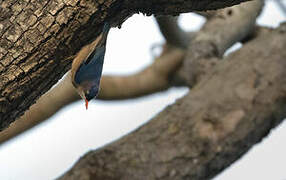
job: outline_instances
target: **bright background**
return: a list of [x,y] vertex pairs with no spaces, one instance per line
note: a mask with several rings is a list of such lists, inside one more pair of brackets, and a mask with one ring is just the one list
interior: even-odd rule
[[[33,129],[0,146],[0,180],[47,180],[56,178],[71,167],[80,157],[88,151],[93,150],[119,138],[145,123],[168,105],[174,103],[176,99],[187,93],[187,88],[172,88],[167,91],[144,97],[133,100],[117,101],[108,101],[110,102],[96,100],[90,104],[88,111],[85,110],[83,101],[75,103],[63,109],[52,118]],[[121,29],[112,29],[109,34],[106,57],[104,67],[104,74],[129,74],[134,73],[152,63],[152,59],[159,53],[150,50],[152,46],[163,43],[163,39],[152,17],[145,17],[142,15],[134,15],[125,22]],[[252,149],[242,158],[221,174],[214,179],[216,180],[240,180],[244,179],[275,180],[286,180],[286,121],[272,131],[270,135]],[[267,1],[267,5],[257,22],[260,24],[275,27],[282,21],[286,20],[279,8],[273,1]],[[181,26],[186,30],[198,30],[205,19],[190,13],[181,15],[180,20]]]

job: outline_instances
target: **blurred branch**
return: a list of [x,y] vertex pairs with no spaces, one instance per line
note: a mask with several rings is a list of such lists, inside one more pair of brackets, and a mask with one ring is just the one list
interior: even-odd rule
[[182,67],[179,71],[179,79],[183,79],[186,83],[187,81],[189,87],[191,87],[199,81],[211,68],[215,66],[219,59],[221,59],[226,50],[234,44],[243,40],[251,35],[255,29],[255,24],[257,16],[259,15],[264,5],[264,1],[260,0],[256,0],[254,1],[248,2],[241,5],[223,9],[222,10],[218,10],[212,18],[208,19],[207,23],[203,26],[199,33],[193,38],[190,44]]
[[285,50],[286,46],[286,23],[275,30],[269,30],[267,34],[260,34],[254,39],[246,44],[239,50],[228,56],[225,61],[221,61],[184,97],[178,100],[155,117],[151,121],[135,131],[114,143],[102,148],[88,153],[77,162],[72,169],[58,179],[64,180],[69,179],[130,179],[137,180],[146,179],[151,180],[155,179],[174,180],[184,179],[201,180],[210,179],[226,168],[245,153],[251,147],[269,133],[271,129],[281,122],[286,115],[286,84],[285,80],[286,74]]
[[206,18],[207,19],[209,19],[215,16],[217,12],[217,10],[211,10],[207,11],[194,11],[194,13],[195,13]]
[[24,115],[19,118],[7,128],[0,132],[0,144],[10,139],[42,122],[48,119],[58,111],[67,105],[77,100],[79,100],[79,96],[74,88],[71,83],[70,76],[66,75],[63,80],[57,84],[54,88],[51,89],[37,100],[37,102],[31,106],[29,110],[26,111]]
[[[170,87],[169,78],[181,64],[184,54],[182,50],[172,47],[165,46],[162,55],[154,60],[154,63],[146,68],[142,71],[136,74],[127,76],[103,76],[101,82],[101,90],[98,99],[111,100],[133,98],[165,90]],[[0,133],[0,144],[28,129],[44,121],[49,118],[62,108],[76,101],[81,99],[72,85],[70,78],[70,74],[68,73],[61,82],[41,97],[35,104],[31,106],[29,110],[21,117],[9,127]]]
[[152,65],[146,68],[142,71],[134,75],[130,76],[123,77],[111,76],[104,76],[101,83],[101,90],[98,98],[101,99],[107,100],[126,99],[138,97],[149,94],[165,90],[170,87],[170,82],[169,78],[172,77],[175,72],[181,64],[184,56],[184,52],[177,48],[165,46],[162,55],[156,59]]
[[156,16],[156,21],[162,34],[166,40],[168,44],[170,44],[174,46],[179,47],[186,49],[189,43],[190,38],[188,34],[181,29],[178,24],[178,17],[172,16]]

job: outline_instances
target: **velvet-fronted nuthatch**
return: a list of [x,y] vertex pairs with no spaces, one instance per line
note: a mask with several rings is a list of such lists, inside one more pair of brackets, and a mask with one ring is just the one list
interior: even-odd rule
[[102,75],[102,71],[105,53],[107,36],[110,29],[109,23],[105,23],[101,34],[91,43],[83,47],[76,56],[72,63],[71,74],[72,82],[74,86],[77,90],[79,94],[85,101],[86,109],[88,108],[88,102],[97,96],[99,91],[100,81]]

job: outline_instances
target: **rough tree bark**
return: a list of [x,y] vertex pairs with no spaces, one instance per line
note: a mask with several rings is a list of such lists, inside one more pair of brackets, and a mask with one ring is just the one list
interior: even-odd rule
[[35,101],[39,97],[54,85],[65,73],[70,67],[71,59],[81,47],[89,42],[98,35],[104,21],[109,21],[114,26],[119,26],[129,17],[135,13],[141,12],[148,15],[154,14],[158,15],[163,14],[169,14],[174,15],[183,12],[189,12],[195,10],[200,10],[215,9],[230,6],[247,0],[189,0],[185,1],[175,0],[170,1],[160,0],[150,0],[146,1],[138,0],[133,1],[129,0],[109,0],[105,1],[97,0],[90,1],[70,0],[55,0],[33,1],[25,0],[21,1],[15,0],[6,0],[0,2],[0,75],[0,131],[5,128],[18,117],[24,113]]

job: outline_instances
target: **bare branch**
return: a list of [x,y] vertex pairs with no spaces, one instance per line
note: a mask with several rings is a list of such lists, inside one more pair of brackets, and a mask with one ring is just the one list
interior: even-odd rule
[[162,34],[166,40],[168,44],[175,45],[173,46],[180,47],[186,49],[189,43],[190,38],[189,35],[180,28],[177,21],[178,17],[170,16],[157,16],[156,19],[156,21]]
[[233,44],[242,40],[251,34],[255,28],[255,24],[257,16],[259,15],[264,4],[264,1],[259,0],[253,1],[242,4],[239,6],[224,9],[218,11],[215,16],[208,20],[206,24],[202,28],[195,38],[193,38],[191,43],[182,68],[179,73],[180,74],[180,78],[185,80],[190,87],[198,82],[200,78],[206,74],[210,68],[214,66],[222,56],[227,49],[233,45]]
[[42,122],[49,118],[62,108],[67,105],[79,99],[79,97],[76,91],[72,85],[68,74],[64,79],[53,88],[45,94],[38,99],[36,103],[31,106],[30,109],[25,112],[25,114],[18,119],[7,128],[0,132],[0,144],[10,139]]
[[[169,78],[181,64],[184,54],[182,50],[172,47],[165,46],[164,50],[161,56],[155,59],[154,63],[146,68],[142,71],[136,74],[127,76],[103,76],[101,83],[101,90],[98,99],[110,100],[121,99],[126,99],[133,98],[165,90],[170,87],[170,83]],[[48,119],[58,111],[65,106],[80,99],[80,98],[72,85],[70,78],[70,74],[67,74],[65,78],[57,85],[41,97],[35,104],[31,106],[29,110],[20,118],[9,127],[0,133],[0,144],[30,128]]]
[[102,90],[99,95],[99,99],[111,100],[118,99],[124,99],[133,98],[153,93],[165,90],[170,87],[170,82],[169,78],[173,75],[178,68],[180,66],[184,56],[184,52],[182,50],[175,48],[166,46],[164,51],[162,55],[155,60],[153,64],[142,71],[132,76],[120,77],[105,76],[102,80],[103,80],[101,84]]

